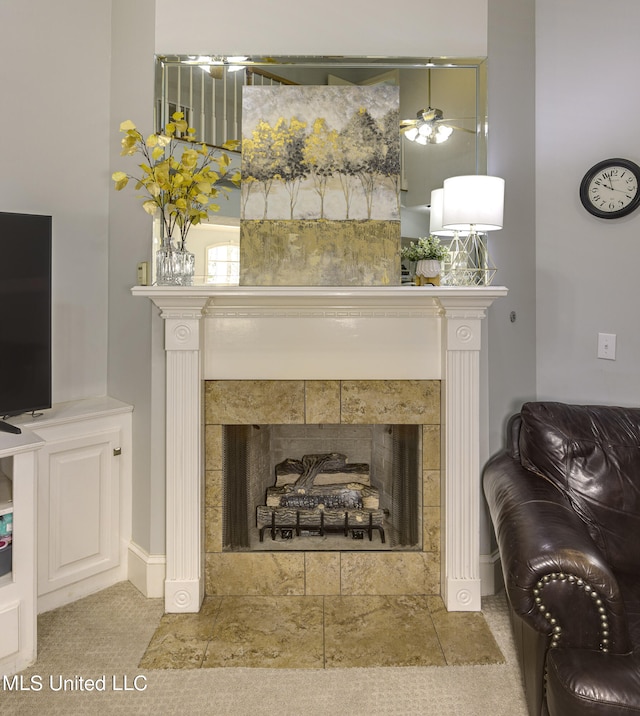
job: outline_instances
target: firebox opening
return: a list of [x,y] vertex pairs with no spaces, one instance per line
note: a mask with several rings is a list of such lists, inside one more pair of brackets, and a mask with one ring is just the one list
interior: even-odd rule
[[381,550],[413,551],[421,549],[422,426],[387,424],[363,425],[328,424],[316,425],[271,425],[225,425],[223,429],[223,551],[244,551],[320,550],[324,551]]

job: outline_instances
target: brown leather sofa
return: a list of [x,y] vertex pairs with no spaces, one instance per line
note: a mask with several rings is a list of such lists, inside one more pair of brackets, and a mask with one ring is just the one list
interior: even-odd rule
[[491,459],[484,469],[483,486],[497,538],[513,628],[530,716],[611,716],[640,714],[640,409],[606,406],[585,406],[548,402],[530,402],[508,424],[507,450]]

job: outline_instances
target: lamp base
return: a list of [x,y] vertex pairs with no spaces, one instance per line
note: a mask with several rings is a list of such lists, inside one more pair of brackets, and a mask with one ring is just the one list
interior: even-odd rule
[[490,285],[497,270],[489,254],[486,238],[475,232],[465,237],[454,236],[449,247],[450,255],[449,261],[445,263],[442,281],[445,285],[465,286],[472,285]]

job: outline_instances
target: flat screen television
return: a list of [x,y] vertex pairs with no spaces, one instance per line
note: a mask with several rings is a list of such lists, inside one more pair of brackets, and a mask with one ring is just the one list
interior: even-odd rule
[[0,212],[0,431],[20,432],[18,428],[6,422],[6,418],[51,407],[52,380],[51,361],[51,268],[52,246],[52,216]]

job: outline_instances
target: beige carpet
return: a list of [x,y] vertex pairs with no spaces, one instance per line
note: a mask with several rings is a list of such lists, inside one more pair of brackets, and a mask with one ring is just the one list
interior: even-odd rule
[[[36,664],[21,674],[24,689],[31,685],[40,690],[20,691],[10,689],[18,684],[6,678],[1,684],[0,703],[4,714],[122,714],[252,716],[263,713],[276,713],[282,716],[323,716],[334,713],[356,716],[521,716],[527,713],[503,595],[483,599],[483,615],[505,659],[504,663],[478,666],[430,666],[286,669],[237,667],[176,669],[143,669],[138,666],[162,619],[162,600],[147,600],[126,581],[87,598],[39,617],[39,655]],[[65,680],[76,685],[82,680],[95,679],[104,691],[58,690]]]

